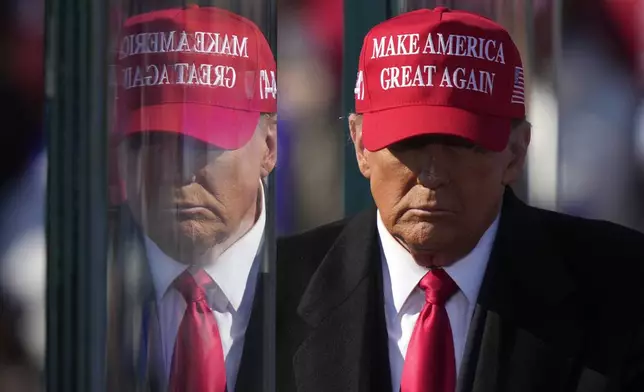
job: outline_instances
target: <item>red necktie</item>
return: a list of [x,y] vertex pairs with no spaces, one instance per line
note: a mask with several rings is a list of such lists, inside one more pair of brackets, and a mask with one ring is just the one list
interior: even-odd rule
[[204,287],[212,283],[211,279],[202,269],[193,275],[186,270],[175,281],[173,285],[183,296],[187,303],[187,307],[180,325],[175,344],[170,377],[170,392],[226,392],[226,372],[222,346],[217,324],[213,314],[207,302]]
[[441,269],[433,269],[421,279],[419,286],[425,293],[426,300],[415,326],[406,355],[403,370],[401,385],[401,392],[454,392],[456,384],[455,360],[452,334],[448,315],[444,306],[446,301],[458,290],[457,286],[445,271]]

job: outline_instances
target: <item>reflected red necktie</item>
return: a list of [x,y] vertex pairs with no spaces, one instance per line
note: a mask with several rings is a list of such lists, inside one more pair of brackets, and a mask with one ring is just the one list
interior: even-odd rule
[[207,302],[204,287],[212,283],[211,278],[202,269],[193,275],[186,270],[175,281],[173,285],[183,296],[187,303],[187,307],[180,325],[175,344],[170,377],[170,392],[226,392],[226,372],[222,346],[217,324],[214,316]]
[[457,286],[445,271],[441,269],[434,269],[429,272],[421,279],[419,286],[425,293],[425,302],[415,326],[406,355],[403,370],[401,385],[401,392],[454,392],[456,384],[455,360],[452,333],[447,312],[444,305],[449,298],[458,290]]

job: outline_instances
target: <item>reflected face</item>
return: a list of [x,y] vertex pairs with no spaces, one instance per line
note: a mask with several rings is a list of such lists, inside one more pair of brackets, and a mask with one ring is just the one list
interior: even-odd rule
[[410,138],[379,151],[370,152],[361,147],[361,140],[356,147],[361,171],[370,181],[372,195],[379,210],[384,224],[389,231],[414,257],[419,264],[430,266],[447,266],[469,253],[492,222],[499,210],[505,185],[512,182],[520,173],[523,160],[517,161],[508,150],[498,153],[484,150],[458,137],[431,135]]
[[128,202],[136,219],[147,235],[166,253],[177,260],[189,262],[197,256],[218,245],[230,245],[252,226],[261,211],[259,181],[273,169],[275,155],[274,132],[258,126],[254,136],[248,143],[238,150],[223,150],[195,139],[171,133],[158,132],[131,136],[127,142],[127,182]]

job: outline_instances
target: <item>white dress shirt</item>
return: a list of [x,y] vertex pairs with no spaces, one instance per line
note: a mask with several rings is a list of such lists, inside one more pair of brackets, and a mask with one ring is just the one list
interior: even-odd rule
[[[218,325],[225,360],[228,391],[234,391],[243,349],[245,333],[250,318],[260,262],[259,257],[259,249],[262,241],[266,219],[264,193],[261,186],[261,212],[259,218],[249,231],[204,269],[214,281],[216,287],[207,293],[208,300]],[[164,254],[153,241],[146,237],[145,242],[147,255],[155,288],[162,344],[162,352],[166,378],[169,379],[174,348],[179,327],[187,306],[183,296],[170,284],[188,267]]]
[[[385,313],[388,336],[388,346],[393,392],[399,392],[405,356],[416,321],[425,302],[425,295],[417,285],[421,278],[430,270],[417,264],[411,255],[386,229],[378,211],[377,216],[377,224],[381,248]],[[459,287],[458,291],[449,299],[445,305],[452,330],[454,345],[457,376],[461,363],[466,339],[478,295],[498,226],[498,216],[484,234],[475,248],[466,256],[444,269]]]

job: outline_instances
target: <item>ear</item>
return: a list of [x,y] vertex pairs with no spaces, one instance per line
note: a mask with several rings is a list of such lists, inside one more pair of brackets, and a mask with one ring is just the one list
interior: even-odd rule
[[272,114],[270,115],[263,115],[260,121],[260,127],[263,128],[262,136],[264,140],[265,146],[262,158],[260,175],[263,179],[268,176],[276,166],[277,154],[277,115]]
[[349,117],[349,125],[350,135],[353,142],[356,154],[356,157],[359,169],[363,176],[368,179],[370,178],[370,168],[367,157],[368,153],[369,153],[364,147],[362,139],[362,129],[361,118],[355,114],[351,114]]
[[528,148],[531,138],[531,125],[526,121],[517,128],[512,130],[512,132],[506,151],[506,163],[502,181],[503,185],[509,185],[513,183],[522,175],[525,163]]

